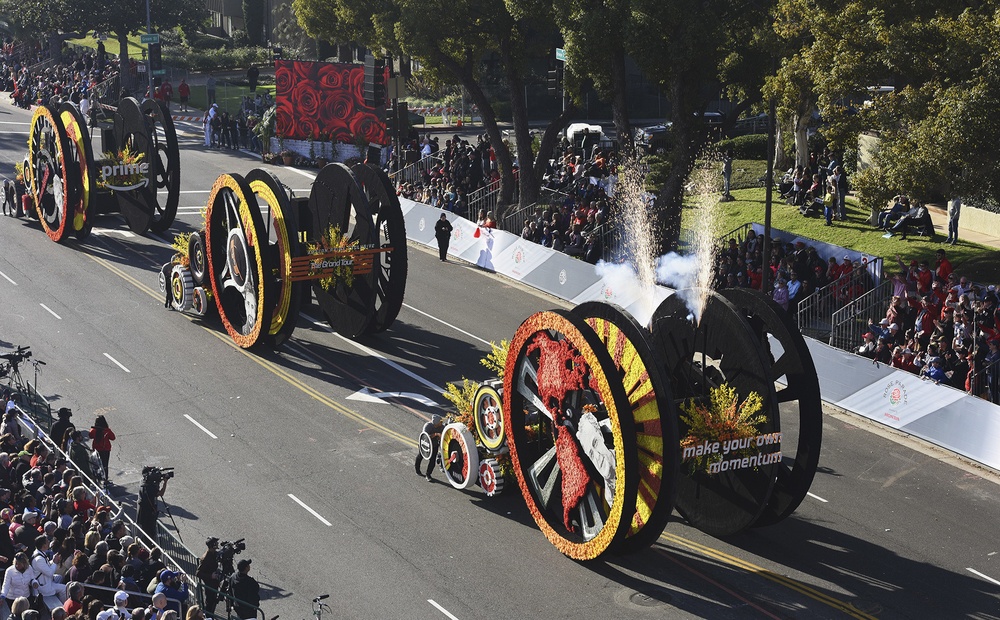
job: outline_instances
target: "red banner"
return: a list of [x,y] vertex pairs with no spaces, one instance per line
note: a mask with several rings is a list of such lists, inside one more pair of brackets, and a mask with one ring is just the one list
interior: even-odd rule
[[365,106],[364,89],[364,65],[354,64],[277,60],[275,66],[277,116],[276,121],[277,134],[287,139],[307,140],[311,137],[345,143],[355,143],[355,136],[362,135],[368,142],[384,145],[390,143],[385,127],[377,109]]

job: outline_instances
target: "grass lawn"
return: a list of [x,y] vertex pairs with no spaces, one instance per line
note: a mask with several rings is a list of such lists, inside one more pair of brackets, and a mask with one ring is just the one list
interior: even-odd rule
[[[772,227],[798,235],[883,257],[887,268],[894,268],[896,255],[900,253],[905,260],[926,258],[933,263],[936,249],[945,248],[956,271],[978,282],[991,283],[1000,282],[1000,249],[962,242],[955,247],[942,244],[947,234],[938,234],[933,242],[922,236],[909,235],[905,241],[898,238],[883,238],[883,233],[867,223],[868,212],[860,208],[853,198],[847,200],[848,220],[826,227],[822,217],[802,217],[796,207],[787,205],[775,191],[772,212]],[[719,204],[716,231],[721,235],[737,228],[748,222],[764,224],[765,194],[764,187],[732,191],[736,201]],[[697,212],[693,209],[685,209],[682,227],[689,228]]]
[[[235,113],[239,111],[242,103],[242,97],[250,93],[248,86],[240,86],[218,83],[216,87],[216,100],[221,110]],[[194,107],[203,110],[207,108],[206,86],[202,85],[191,86],[191,95],[189,104]],[[274,96],[276,86],[272,85],[258,85],[257,92],[267,92]],[[177,82],[173,83],[174,91],[174,106],[177,105]]]
[[[143,58],[143,52],[147,46],[140,43],[140,35],[137,34],[129,36],[129,57],[139,59]],[[120,51],[120,46],[117,37],[109,37],[104,43],[106,53],[110,56],[118,56]],[[86,37],[79,39],[69,39],[68,43],[97,50],[98,41],[91,37]]]

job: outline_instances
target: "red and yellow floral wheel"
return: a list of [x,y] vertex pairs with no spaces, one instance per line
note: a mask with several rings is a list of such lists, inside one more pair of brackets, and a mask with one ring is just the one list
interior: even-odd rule
[[534,314],[519,327],[511,343],[505,371],[503,414],[513,468],[532,517],[549,540],[564,554],[578,560],[594,559],[614,547],[627,535],[635,510],[638,474],[635,432],[628,397],[605,346],[584,321],[567,313],[553,311]]
[[499,452],[505,448],[506,436],[502,412],[502,399],[495,386],[487,383],[479,387],[473,399],[473,416],[479,440],[486,449],[492,452]]
[[250,188],[241,175],[224,174],[216,180],[209,198],[206,215],[205,241],[212,292],[225,330],[241,348],[249,348],[257,344],[266,333],[270,314],[264,302],[266,289],[272,272],[272,261],[266,246],[267,234],[259,207]]
[[621,544],[621,551],[629,552],[641,550],[656,540],[665,526],[672,511],[675,482],[679,469],[677,413],[668,381],[663,372],[663,364],[650,346],[646,333],[633,318],[618,306],[600,302],[586,302],[573,309],[572,313],[584,319],[606,346],[627,393],[635,429],[640,481],[634,514],[627,537]]
[[66,132],[59,118],[46,106],[38,106],[33,114],[29,136],[28,167],[26,171],[27,188],[35,206],[41,224],[47,235],[54,241],[62,242],[72,229],[71,219],[81,190],[79,166],[69,160],[69,143]]
[[446,478],[451,485],[458,489],[466,489],[475,484],[479,476],[479,457],[473,435],[464,423],[453,423],[444,427],[441,436],[440,450],[442,467]]

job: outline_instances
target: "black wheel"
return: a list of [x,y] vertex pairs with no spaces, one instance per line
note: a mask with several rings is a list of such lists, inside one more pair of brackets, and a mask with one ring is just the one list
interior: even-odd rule
[[267,331],[270,315],[265,306],[265,290],[273,273],[271,257],[266,245],[267,234],[259,207],[252,192],[241,175],[226,174],[219,177],[213,187],[207,206],[205,240],[208,270],[213,295],[224,328],[238,346],[248,348],[258,344]]
[[[822,403],[818,378],[813,360],[803,336],[787,313],[772,300],[746,289],[725,289],[719,293],[741,310],[758,336],[771,362],[770,380],[785,384],[775,390],[780,422],[784,447],[796,446],[794,452],[782,451],[782,460],[777,469],[774,488],[765,509],[753,526],[772,525],[791,515],[806,496],[818,466],[822,441]],[[797,438],[790,436],[797,431]]]
[[617,306],[600,302],[586,302],[573,309],[572,313],[584,319],[608,350],[620,382],[625,386],[637,440],[640,482],[635,511],[627,536],[618,549],[624,552],[632,552],[646,548],[656,540],[662,532],[673,509],[675,486],[679,468],[677,409],[671,393],[670,385],[663,371],[663,364],[650,345],[648,334],[633,317]]
[[550,542],[566,555],[579,560],[594,559],[617,546],[627,534],[634,515],[639,478],[635,433],[628,396],[604,344],[583,320],[566,312],[540,312],[528,318],[518,329],[511,342],[504,375],[503,418],[513,469],[532,517]]
[[379,247],[392,249],[377,256],[375,267],[375,316],[368,328],[369,332],[380,332],[389,328],[398,315],[404,299],[408,265],[405,223],[399,200],[386,173],[382,170],[367,164],[360,163],[351,168],[367,197],[370,210],[376,218],[375,227]]
[[[652,322],[653,345],[664,361],[674,398],[678,404],[681,457],[681,474],[677,479],[676,508],[692,525],[712,535],[721,536],[735,534],[752,525],[764,510],[769,500],[780,458],[780,431],[770,367],[757,336],[739,310],[719,295],[708,291],[700,320],[696,325],[690,311],[676,294],[663,301],[654,314]],[[732,399],[717,397],[732,389]],[[756,413],[751,412],[756,401],[760,406]],[[684,423],[685,416],[695,424]]]
[[[341,164],[329,164],[318,173],[310,195],[309,205],[312,216],[312,237],[322,250],[361,249],[373,247],[376,242],[374,221],[364,193],[349,168]],[[319,305],[330,324],[338,333],[353,338],[364,334],[373,318],[375,302],[375,270],[367,274],[337,278],[331,283],[316,281],[312,287]]]
[[195,231],[190,234],[188,242],[188,256],[191,274],[196,285],[201,286],[205,286],[208,268],[207,263],[207,257],[205,248],[204,231]]
[[[119,151],[127,149],[133,154],[142,155],[144,162],[150,162],[152,145],[146,123],[146,118],[137,100],[129,96],[120,100],[114,118],[114,134]],[[136,234],[143,235],[148,231],[153,220],[154,210],[154,189],[150,187],[152,176],[152,171],[145,178],[145,185],[125,191],[115,191],[114,195],[120,211],[125,218],[130,230]],[[150,171],[154,170],[154,166],[150,165]]]
[[245,178],[260,207],[267,234],[268,246],[274,271],[267,287],[270,293],[266,301],[271,312],[271,320],[267,338],[270,346],[277,347],[284,343],[294,331],[303,297],[304,282],[292,282],[292,259],[302,255],[302,248],[299,237],[298,214],[292,207],[286,190],[271,173],[258,169],[252,169]]
[[156,100],[147,100],[140,106],[145,118],[150,144],[149,154],[151,191],[152,218],[149,229],[156,233],[162,233],[170,227],[175,219],[179,202],[180,180],[180,160],[177,136],[171,115]]

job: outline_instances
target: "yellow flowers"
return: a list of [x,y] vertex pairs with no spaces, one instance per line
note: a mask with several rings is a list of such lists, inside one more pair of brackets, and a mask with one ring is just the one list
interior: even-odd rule
[[[360,249],[360,240],[350,241],[341,231],[339,226],[331,224],[318,243],[307,244],[307,254],[320,254],[333,251],[348,251]],[[353,286],[353,265],[345,264],[333,268],[332,272],[328,277],[319,279],[319,283],[323,290],[328,291],[339,281],[343,281],[348,286]]]
[[[708,407],[692,399],[681,404],[680,421],[688,427],[688,435],[680,441],[682,449],[703,444],[753,437],[757,434],[757,427],[766,421],[766,416],[761,413],[763,406],[763,398],[756,392],[750,392],[742,404],[738,404],[738,396],[735,389],[724,383],[716,388],[710,388]],[[691,458],[694,470],[707,469],[709,464],[722,460],[723,455],[719,453],[708,453]]]
[[510,340],[501,340],[499,344],[492,342],[490,343],[491,349],[490,353],[485,357],[480,360],[480,363],[495,374],[499,379],[503,379],[505,371],[506,363],[510,344]]

